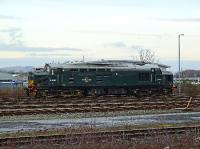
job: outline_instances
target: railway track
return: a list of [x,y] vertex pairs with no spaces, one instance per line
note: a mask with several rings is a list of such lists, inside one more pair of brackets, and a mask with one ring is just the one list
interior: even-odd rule
[[[174,96],[163,96],[147,97],[137,98],[133,96],[133,97],[120,96],[120,97],[113,96],[107,97],[109,96],[104,97],[100,96],[102,97],[81,97],[83,98],[74,97],[62,98],[64,97],[56,98],[38,98],[40,99],[34,98],[30,98],[26,97],[17,99],[13,98],[3,98],[5,99],[0,98],[0,102],[4,104],[2,105],[15,104],[19,104],[17,105],[26,104],[53,104],[58,103],[62,104],[69,103],[73,104],[74,103],[97,103],[116,102],[127,102],[131,101],[138,102],[145,102],[149,101],[150,102],[175,101],[185,101],[189,99],[189,97],[187,96],[180,96],[182,97]],[[193,98],[196,100],[200,100],[200,96],[197,96]]]
[[96,132],[76,133],[57,135],[42,135],[38,136],[14,137],[0,138],[0,147],[8,146],[17,146],[35,143],[35,144],[42,143],[50,142],[53,143],[57,143],[73,144],[81,142],[79,141],[88,142],[93,142],[98,141],[96,142],[104,141],[102,142],[109,141],[116,139],[128,140],[141,138],[148,137],[156,137],[164,135],[172,135],[176,134],[177,135],[183,135],[187,133],[191,133],[198,134],[200,130],[200,126],[196,126],[194,127],[180,127],[162,128],[158,129],[154,128],[150,129],[142,129],[126,130],[110,131]]
[[[182,97],[170,96],[168,97],[165,96],[161,97],[146,97],[141,99],[133,97],[95,97],[97,98],[87,97],[81,99],[76,97],[68,98],[45,99],[27,99],[25,98],[20,100],[0,99],[1,104],[0,105],[0,116],[21,115],[40,114],[63,113],[89,112],[97,112],[116,111],[135,110],[139,110],[166,109],[185,108],[188,103],[189,97],[183,96]],[[189,106],[191,108],[195,108],[200,107],[200,96],[196,96],[192,101]]]
[[[128,96],[115,96],[110,95],[106,96],[89,96],[85,97],[71,96],[50,97],[42,98],[24,97],[17,98],[9,97],[3,97],[5,98],[0,97],[0,102],[21,102],[27,102],[31,103],[38,102],[59,102],[68,102],[72,103],[81,102],[91,102],[91,101],[103,102],[116,100],[117,101],[125,101],[129,100],[142,101],[151,101],[172,100],[184,100],[189,98],[189,96],[179,96],[173,95],[147,96],[142,97]],[[200,95],[193,98],[200,100]]]

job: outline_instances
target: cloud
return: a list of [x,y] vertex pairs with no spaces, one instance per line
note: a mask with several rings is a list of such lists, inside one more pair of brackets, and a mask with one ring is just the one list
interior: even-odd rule
[[117,42],[113,43],[107,45],[110,46],[120,48],[127,48],[127,45],[123,42]]
[[34,52],[39,51],[37,52],[46,51],[82,51],[82,49],[74,48],[66,47],[60,48],[44,47],[30,47],[22,45],[10,44],[0,43],[0,51],[14,51],[29,52]]
[[5,19],[12,20],[19,19],[19,18],[14,16],[4,15],[0,14],[0,19]]
[[[13,28],[4,29],[0,29],[0,33],[7,33],[9,35],[10,39],[9,45],[8,43],[4,43],[0,41],[0,51],[6,51],[25,52],[29,52],[27,53],[33,52],[32,54],[32,56],[34,52],[42,52],[47,51],[45,52],[52,51],[82,51],[82,49],[67,47],[58,48],[50,47],[33,47],[25,46],[22,40],[21,40],[23,36],[22,29],[17,27],[11,27]],[[43,55],[44,57],[47,54]],[[41,57],[42,55],[41,53],[40,53]]]
[[116,35],[129,36],[144,37],[148,37],[163,38],[161,37],[166,35],[164,34],[158,34],[144,33],[140,33],[126,32],[111,31],[102,31],[88,30],[75,30],[74,32],[84,33],[97,34],[106,34],[110,35],[111,34]]
[[15,27],[11,27],[13,28],[4,29],[0,29],[0,32],[16,32],[21,31],[21,28]]
[[193,22],[200,23],[200,18],[169,18],[165,19],[155,19],[159,21],[164,21],[177,22]]
[[12,27],[14,28],[2,29],[1,28],[0,33],[8,33],[10,38],[10,42],[13,44],[22,44],[22,43],[21,39],[23,35],[22,30],[23,29],[16,27]]
[[137,45],[129,45],[121,41],[117,42],[111,43],[108,44],[105,44],[104,47],[110,47],[119,48],[123,48],[137,50],[143,48],[143,46]]
[[70,54],[56,53],[51,53],[47,52],[43,53],[45,52],[41,53],[42,54],[38,53],[30,53],[25,56],[36,57],[50,57],[48,56],[55,57],[63,57],[72,55]]

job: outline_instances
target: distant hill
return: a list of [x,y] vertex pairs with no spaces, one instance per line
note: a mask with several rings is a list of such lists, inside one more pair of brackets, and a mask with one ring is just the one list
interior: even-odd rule
[[30,66],[16,66],[12,67],[6,67],[0,68],[1,73],[2,72],[15,73],[26,73],[34,70],[34,67]]
[[[200,70],[183,70],[185,71],[181,71],[181,77],[200,77]],[[178,73],[177,74],[176,72],[175,77],[178,77]]]

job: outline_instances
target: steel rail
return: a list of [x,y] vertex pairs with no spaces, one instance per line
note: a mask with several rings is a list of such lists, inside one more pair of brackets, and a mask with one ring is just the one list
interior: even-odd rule
[[81,141],[97,141],[118,139],[131,140],[129,139],[138,138],[149,137],[163,135],[167,135],[180,134],[178,135],[189,133],[187,132],[194,133],[199,133],[200,129],[200,126],[191,126],[189,127],[180,127],[160,128],[140,129],[127,130],[107,131],[95,132],[75,133],[66,134],[58,135],[48,135],[28,136],[10,137],[0,138],[0,146],[15,145],[21,145],[33,143],[38,143],[49,142],[53,143],[60,142],[58,143],[65,142],[69,144],[69,143],[73,143]]

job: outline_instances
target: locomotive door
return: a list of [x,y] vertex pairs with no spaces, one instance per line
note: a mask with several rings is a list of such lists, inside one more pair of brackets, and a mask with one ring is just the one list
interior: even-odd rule
[[155,83],[155,75],[156,73],[155,68],[152,68],[151,71],[151,79],[152,83]]
[[62,68],[58,68],[57,71],[57,82],[58,86],[61,86],[63,82],[63,69]]

